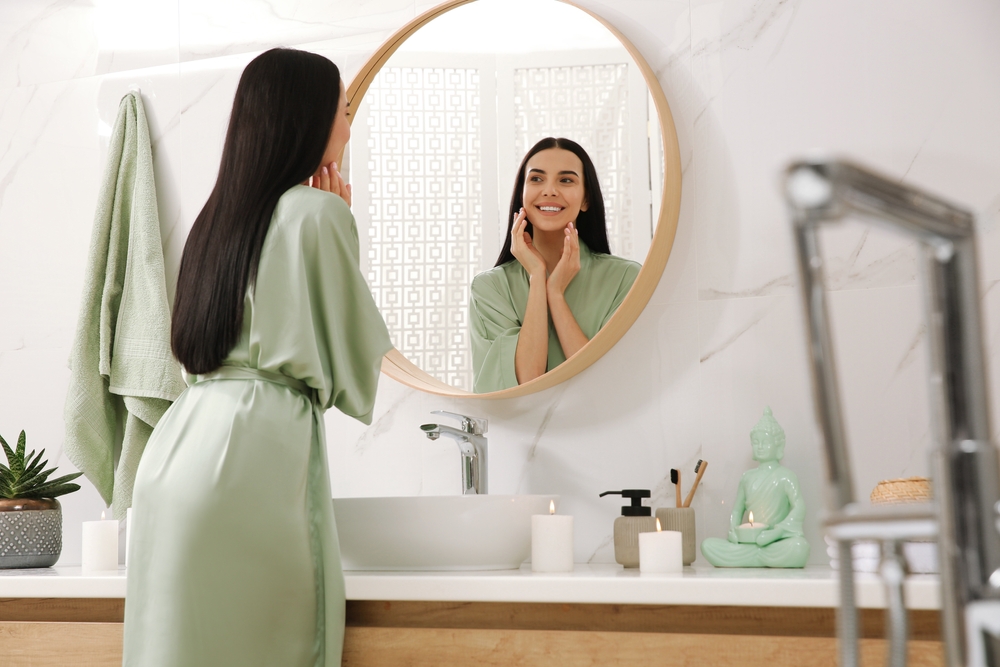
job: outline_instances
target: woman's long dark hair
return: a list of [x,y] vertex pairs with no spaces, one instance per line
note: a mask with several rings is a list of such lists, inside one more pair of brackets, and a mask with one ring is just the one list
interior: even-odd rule
[[244,70],[236,92],[216,185],[194,224],[186,242],[177,284],[171,334],[172,352],[190,373],[201,374],[216,370],[239,340],[242,328],[244,300],[248,286],[254,283],[264,241],[277,200],[291,187],[308,179],[318,168],[328,143],[340,97],[340,73],[335,64],[320,55],[289,49],[271,49],[252,60]]
[[[523,191],[526,175],[526,166],[530,158],[541,151],[553,148],[558,148],[570,151],[580,158],[583,165],[583,179],[585,199],[587,203],[587,211],[581,211],[576,221],[579,237],[592,252],[610,254],[610,249],[607,234],[604,202],[596,169],[590,157],[578,143],[566,138],[549,137],[539,141],[527,152],[520,165],[511,200],[506,237],[495,266],[499,266],[515,259],[511,251],[511,233],[514,219],[523,205]],[[533,236],[533,227],[529,220],[525,230]]]

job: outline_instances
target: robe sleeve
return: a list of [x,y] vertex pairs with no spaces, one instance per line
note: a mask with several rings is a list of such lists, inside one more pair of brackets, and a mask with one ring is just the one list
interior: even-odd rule
[[474,391],[481,394],[517,386],[514,361],[521,325],[507,289],[503,289],[504,275],[496,271],[478,275],[472,282],[469,315],[474,377]]
[[628,262],[626,265],[616,289],[600,324],[600,328],[603,328],[615,313],[631,289],[641,267],[637,262]]
[[251,337],[251,357],[257,356],[258,367],[277,371],[302,380],[316,391],[317,404],[324,410],[332,407],[367,424],[371,422],[382,358],[392,347],[386,326],[360,269],[358,235],[354,217],[345,202],[336,195],[303,188],[293,197],[280,203],[281,212],[273,223],[283,227],[274,231],[271,245],[266,243],[255,289],[256,312],[270,315],[267,321],[255,314]]
[[355,218],[341,197],[331,196],[334,204],[323,209],[324,215],[316,216],[314,224],[304,224],[302,230],[302,247],[304,263],[310,274],[308,283],[312,318],[320,351],[326,362],[321,383],[309,383],[318,391],[319,403],[324,410],[332,407],[367,424],[371,423],[382,358],[392,347],[386,326],[360,269],[359,242]]

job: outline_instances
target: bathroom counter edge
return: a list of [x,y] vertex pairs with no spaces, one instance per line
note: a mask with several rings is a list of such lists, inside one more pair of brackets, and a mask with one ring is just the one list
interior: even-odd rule
[[[720,569],[698,565],[685,568],[683,575],[646,575],[611,564],[578,564],[573,573],[559,574],[533,573],[528,564],[517,570],[458,572],[373,572],[351,571],[344,573],[348,600],[365,600],[625,604],[750,606],[757,607],[838,607],[839,601],[836,572],[820,565],[796,570],[758,569]],[[123,567],[117,572],[84,575],[79,567],[60,567],[36,570],[0,570],[0,598],[123,598],[126,590],[126,573]],[[906,605],[912,609],[939,609],[939,582],[936,575],[915,575],[906,580]],[[856,599],[861,608],[884,608],[885,602],[884,586],[877,576],[860,573],[856,575]]]

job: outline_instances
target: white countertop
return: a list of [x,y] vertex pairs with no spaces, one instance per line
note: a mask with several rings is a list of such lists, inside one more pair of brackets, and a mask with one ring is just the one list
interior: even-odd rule
[[[717,569],[710,566],[686,567],[682,575],[647,575],[612,564],[577,565],[573,573],[551,574],[533,573],[527,565],[518,570],[459,572],[372,572],[350,571],[345,573],[347,599],[357,600],[397,600],[633,604],[837,607],[839,602],[836,573],[827,567],[816,566],[803,569]],[[59,567],[46,569],[0,570],[0,598],[47,597],[125,597],[126,571],[84,575],[79,567]],[[934,575],[918,575],[908,578],[905,593],[909,609],[939,609],[939,578]],[[857,604],[862,608],[880,608],[885,606],[884,586],[876,575],[856,573]]]

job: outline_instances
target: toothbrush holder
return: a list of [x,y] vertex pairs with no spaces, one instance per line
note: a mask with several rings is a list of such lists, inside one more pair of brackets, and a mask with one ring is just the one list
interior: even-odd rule
[[693,508],[687,507],[680,508],[656,508],[655,516],[660,522],[663,531],[676,531],[682,533],[682,561],[685,566],[692,564],[696,557],[695,513]]

